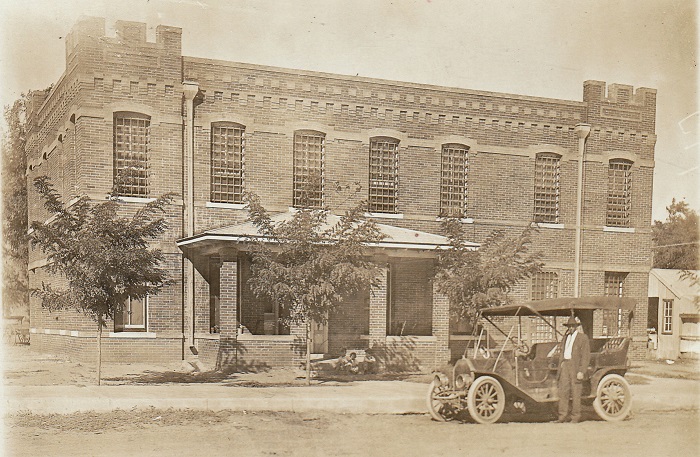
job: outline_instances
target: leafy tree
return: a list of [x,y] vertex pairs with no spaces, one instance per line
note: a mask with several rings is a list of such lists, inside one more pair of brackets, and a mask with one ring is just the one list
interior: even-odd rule
[[16,314],[29,315],[27,269],[28,257],[27,234],[27,196],[25,170],[27,165],[26,147],[26,96],[23,95],[10,106],[5,107],[4,114],[7,130],[3,131],[2,152],[2,225],[3,275],[3,290],[2,297],[4,314]]
[[457,219],[449,218],[442,221],[442,230],[449,239],[450,247],[439,254],[438,263],[435,279],[438,291],[446,295],[450,302],[451,313],[461,319],[465,319],[473,322],[479,311],[484,308],[508,304],[511,300],[508,294],[514,285],[524,278],[530,277],[542,269],[541,254],[528,252],[534,227],[529,227],[516,236],[508,236],[502,231],[493,231],[476,251],[467,247],[462,223]]
[[686,201],[678,201],[674,198],[667,208],[668,215],[665,222],[655,221],[653,228],[654,251],[653,262],[654,268],[693,270],[700,268],[698,254],[698,245],[700,237],[697,212],[690,208]]
[[310,328],[312,322],[326,323],[329,314],[339,310],[341,305],[346,298],[370,285],[377,285],[378,267],[365,257],[365,248],[368,243],[376,242],[384,238],[376,224],[363,218],[365,204],[361,204],[346,213],[333,223],[329,222],[329,211],[323,209],[301,208],[295,211],[289,220],[278,222],[273,221],[255,194],[248,195],[249,219],[267,240],[253,242],[251,269],[251,275],[248,284],[255,295],[279,304],[287,317],[280,319],[286,324],[304,325],[306,332],[306,382],[310,385],[310,350],[312,342]]
[[47,271],[65,280],[60,282],[67,287],[43,283],[41,288],[31,290],[32,294],[40,298],[43,307],[49,310],[76,309],[92,318],[97,323],[97,384],[100,385],[102,329],[106,327],[106,322],[122,311],[127,298],[142,299],[148,295],[155,295],[165,286],[172,282],[168,277],[167,270],[161,266],[164,260],[164,254],[158,249],[149,249],[148,242],[155,239],[168,228],[162,213],[173,198],[173,194],[167,194],[145,205],[130,217],[119,215],[123,208],[116,193],[116,185],[105,202],[94,204],[85,196],[70,205],[65,204],[47,177],[43,176],[34,180],[34,185],[51,217],[47,223],[31,222],[31,243],[39,247],[47,257]]

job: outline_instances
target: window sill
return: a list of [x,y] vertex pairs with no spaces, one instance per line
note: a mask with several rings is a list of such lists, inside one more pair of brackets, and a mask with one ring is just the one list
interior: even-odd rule
[[404,217],[403,213],[381,213],[365,212],[365,217],[375,218],[396,219],[403,219]]
[[213,202],[207,202],[206,205],[207,208],[216,208],[231,209],[240,210],[245,209],[247,205],[243,203],[233,203]]
[[295,337],[294,335],[257,335],[245,333],[237,335],[237,340],[242,341],[281,341],[285,342],[294,341]]
[[[469,224],[473,224],[475,219],[468,217],[464,218],[458,218],[459,222]],[[437,221],[435,222],[441,222],[448,219],[449,218],[437,216],[435,220]]]
[[220,338],[220,334],[218,333],[195,333],[195,339],[206,340],[219,340]]
[[549,223],[539,222],[541,223],[536,223],[538,228],[545,228],[560,229],[564,229],[564,224],[558,223]]
[[109,332],[108,336],[109,338],[138,339],[156,339],[156,332],[133,332],[125,331],[123,332]]
[[118,201],[119,201],[127,203],[148,203],[152,202],[156,200],[155,198],[147,197],[138,197],[122,196],[118,196]]
[[622,227],[604,226],[603,229],[604,232],[610,232],[629,233],[635,233],[635,229],[634,228]]

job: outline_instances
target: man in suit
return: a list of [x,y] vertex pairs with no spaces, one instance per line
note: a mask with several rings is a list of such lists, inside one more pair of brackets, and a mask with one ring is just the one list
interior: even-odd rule
[[582,382],[586,376],[587,370],[590,360],[590,345],[588,337],[584,332],[578,319],[571,315],[566,324],[567,330],[561,346],[559,375],[558,384],[559,401],[557,422],[566,422],[569,411],[569,397],[572,401],[571,422],[576,423],[581,420],[581,404]]

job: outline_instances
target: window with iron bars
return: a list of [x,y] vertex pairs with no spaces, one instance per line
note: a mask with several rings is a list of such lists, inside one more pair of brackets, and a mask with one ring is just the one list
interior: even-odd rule
[[[531,296],[531,300],[538,300],[554,298],[558,298],[559,281],[557,272],[539,272],[532,277]],[[534,332],[532,339],[532,343],[552,341],[554,338],[554,328],[553,330],[554,321],[554,317],[545,317],[546,322],[538,317],[534,319],[535,325]]]
[[380,213],[397,213],[398,181],[398,147],[399,141],[395,139],[379,137],[370,139],[369,185],[368,211]]
[[632,185],[631,172],[632,162],[621,159],[609,161],[608,178],[608,193],[606,219],[606,225],[613,227],[630,227],[631,194],[631,189]]
[[148,155],[150,127],[150,117],[139,113],[123,112],[114,113],[113,124],[113,178],[120,196],[140,197],[145,198],[149,196],[149,182]]
[[544,223],[559,223],[560,185],[560,156],[552,153],[541,153],[536,155],[535,168],[534,209],[534,221]]
[[212,202],[223,203],[242,203],[244,190],[245,153],[245,127],[239,124],[231,123],[216,123],[211,125],[211,193],[210,198]]
[[309,131],[299,131],[294,134],[293,185],[293,207],[323,208],[325,137],[324,133]]
[[558,274],[555,272],[538,272],[532,278],[531,300],[540,300],[558,297],[558,289],[559,283]]
[[[605,272],[605,295],[609,296],[624,297],[624,283],[627,276],[627,272]],[[622,309],[615,311],[603,310],[603,327],[602,332],[604,336],[620,336],[622,328]]]
[[468,147],[460,144],[444,144],[442,149],[440,217],[466,217],[466,212],[467,179],[468,173]]

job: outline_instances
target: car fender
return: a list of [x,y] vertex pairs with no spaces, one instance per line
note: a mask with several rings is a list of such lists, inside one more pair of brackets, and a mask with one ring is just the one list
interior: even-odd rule
[[500,375],[490,371],[483,371],[475,370],[474,373],[474,378],[475,380],[483,376],[489,376],[494,378],[498,380],[501,384],[505,392],[506,396],[515,396],[523,400],[536,403],[537,401],[524,391],[510,382]]
[[595,397],[597,391],[597,387],[601,379],[606,375],[612,373],[624,376],[628,368],[627,366],[623,365],[616,366],[610,366],[598,369],[590,377],[591,392],[590,396]]

